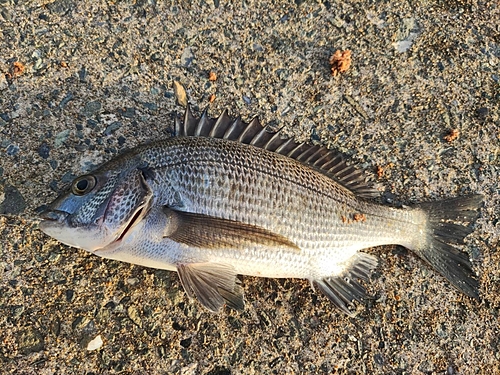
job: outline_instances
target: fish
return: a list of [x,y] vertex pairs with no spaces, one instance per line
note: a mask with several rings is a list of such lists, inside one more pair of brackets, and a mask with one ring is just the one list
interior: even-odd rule
[[212,119],[206,108],[198,118],[188,105],[183,116],[175,116],[175,136],[140,145],[113,158],[91,172],[78,177],[41,213],[40,230],[66,245],[85,250],[101,257],[164,270],[176,271],[187,296],[198,301],[209,311],[217,313],[225,306],[239,310],[244,309],[245,301],[239,275],[273,278],[308,279],[314,290],[318,289],[343,313],[354,317],[360,304],[369,299],[365,286],[378,264],[378,259],[365,249],[385,245],[399,245],[409,249],[444,277],[457,289],[471,298],[479,299],[479,282],[467,253],[462,250],[465,237],[470,234],[483,200],[481,193],[399,207],[381,203],[379,190],[370,186],[359,169],[350,165],[340,153],[322,146],[296,142],[279,131],[272,132],[255,117],[249,122],[228,115],[227,111]]

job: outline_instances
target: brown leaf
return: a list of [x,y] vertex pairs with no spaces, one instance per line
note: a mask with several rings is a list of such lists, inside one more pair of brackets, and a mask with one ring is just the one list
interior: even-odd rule
[[348,70],[351,64],[351,51],[347,50],[343,51],[337,50],[330,58],[330,63],[331,67],[332,75],[335,76],[340,73],[342,73]]
[[173,87],[176,98],[178,104],[186,108],[188,104],[188,100],[186,92],[184,87],[181,83],[177,81],[173,81]]

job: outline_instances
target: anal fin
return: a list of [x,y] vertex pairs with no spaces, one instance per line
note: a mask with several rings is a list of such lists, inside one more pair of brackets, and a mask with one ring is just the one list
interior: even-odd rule
[[345,271],[340,275],[328,277],[318,280],[313,280],[313,285],[317,286],[330,300],[338,308],[343,312],[350,316],[356,315],[351,309],[354,301],[360,301],[366,298],[366,292],[364,288],[357,280],[368,280],[373,270],[377,267],[378,261],[374,256],[364,253],[357,253],[351,260]]
[[243,310],[244,306],[243,290],[232,266],[223,264],[211,263],[190,263],[188,264],[181,264],[177,265],[177,270],[182,284],[186,292],[190,298],[196,297],[204,307],[213,312],[218,313],[225,303],[233,309],[239,310]]

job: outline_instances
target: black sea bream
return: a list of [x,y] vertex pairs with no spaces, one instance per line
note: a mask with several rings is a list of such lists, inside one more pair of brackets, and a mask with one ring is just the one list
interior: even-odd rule
[[176,136],[137,147],[109,161],[91,173],[76,178],[69,189],[57,198],[42,215],[41,230],[68,245],[84,249],[99,256],[154,268],[177,271],[187,294],[198,299],[207,309],[218,312],[224,304],[240,309],[244,306],[242,289],[237,274],[277,278],[306,278],[345,313],[352,314],[352,303],[366,296],[360,281],[367,280],[377,264],[377,258],[359,250],[379,245],[399,244],[413,251],[468,296],[478,298],[478,282],[472,271],[468,255],[456,248],[472,230],[456,221],[469,223],[475,219],[483,196],[473,195],[399,208],[382,205],[372,200],[378,193],[366,186],[360,172],[347,165],[338,153],[319,146],[299,144],[276,133],[270,133],[255,119],[248,124],[223,114],[217,119],[210,118],[206,111],[196,119],[188,108],[182,121],[176,120]]

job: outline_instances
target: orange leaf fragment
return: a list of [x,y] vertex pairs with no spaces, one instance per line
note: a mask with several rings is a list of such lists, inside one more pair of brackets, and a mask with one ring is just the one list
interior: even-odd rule
[[449,131],[447,135],[444,136],[444,139],[448,142],[450,143],[455,140],[459,137],[459,130],[457,129],[453,129]]
[[335,76],[348,70],[351,64],[351,50],[340,51],[342,50],[337,50],[330,58],[329,62],[331,66],[332,75]]
[[12,74],[13,77],[17,77],[22,75],[25,69],[25,66],[21,62],[17,61],[13,63]]

